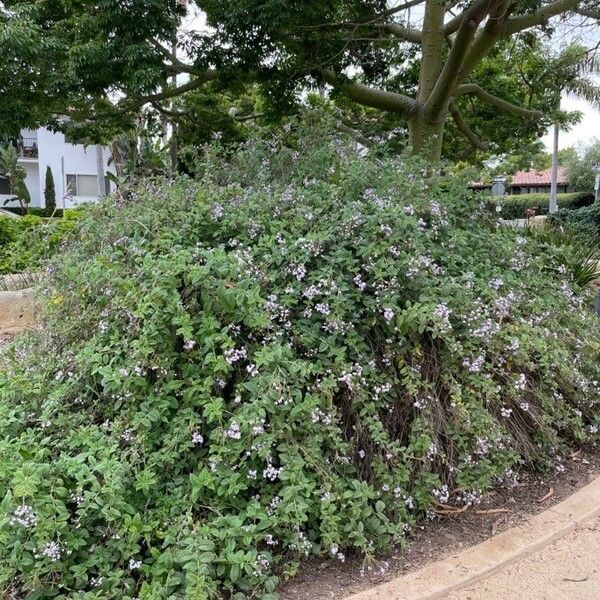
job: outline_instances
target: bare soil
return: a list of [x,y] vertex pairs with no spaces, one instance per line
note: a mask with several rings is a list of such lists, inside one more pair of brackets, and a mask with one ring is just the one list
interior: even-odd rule
[[523,473],[517,486],[509,488],[498,488],[485,495],[479,505],[459,514],[438,516],[433,521],[425,523],[410,535],[406,547],[396,549],[389,556],[381,557],[381,564],[388,562],[388,568],[382,574],[376,565],[362,575],[363,560],[359,557],[349,557],[344,564],[334,560],[314,558],[305,562],[296,577],[280,585],[278,592],[282,600],[303,600],[340,599],[422,567],[426,563],[436,561],[467,547],[477,544],[524,521],[529,517],[548,508],[572,494],[600,474],[600,447],[591,447],[574,452],[566,463],[564,472],[542,475],[531,473]]

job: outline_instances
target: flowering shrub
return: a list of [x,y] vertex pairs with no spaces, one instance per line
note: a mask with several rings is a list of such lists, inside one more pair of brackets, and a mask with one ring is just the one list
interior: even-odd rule
[[593,438],[598,426],[600,337],[597,322],[560,263],[511,229],[495,229],[484,212],[472,214],[472,199],[453,180],[429,175],[420,165],[393,160],[360,159],[343,141],[328,138],[310,121],[276,141],[251,143],[228,155],[211,148],[203,165],[203,182],[141,183],[127,201],[108,200],[78,223],[79,240],[50,265],[43,295],[48,307],[42,332],[6,351],[0,377],[0,582],[6,597],[119,598],[274,598],[278,576],[293,574],[301,559],[315,553],[342,561],[349,552],[364,554],[368,562],[397,542],[436,504],[475,504],[481,492],[501,480],[513,480],[517,466],[558,464],[566,446]]

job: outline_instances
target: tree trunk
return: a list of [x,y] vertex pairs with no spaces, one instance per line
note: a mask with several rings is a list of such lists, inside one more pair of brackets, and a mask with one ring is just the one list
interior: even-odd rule
[[103,147],[99,143],[96,147],[96,159],[97,177],[98,197],[101,198],[106,195],[105,177],[104,160]]
[[558,165],[558,153],[559,131],[559,125],[555,123],[554,128],[553,150],[552,157],[551,180],[551,184],[549,208],[549,213],[552,214],[558,210],[557,195]]
[[409,119],[408,123],[409,127],[409,135],[410,143],[413,154],[420,156],[428,160],[437,162],[441,159],[443,136],[445,123],[445,119],[435,123],[428,122],[422,114],[417,114]]

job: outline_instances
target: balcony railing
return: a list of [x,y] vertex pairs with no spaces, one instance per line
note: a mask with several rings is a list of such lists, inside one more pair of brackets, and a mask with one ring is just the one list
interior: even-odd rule
[[25,138],[25,137],[18,140],[17,144],[17,148],[18,154],[20,158],[31,159],[38,159],[38,151],[37,138]]

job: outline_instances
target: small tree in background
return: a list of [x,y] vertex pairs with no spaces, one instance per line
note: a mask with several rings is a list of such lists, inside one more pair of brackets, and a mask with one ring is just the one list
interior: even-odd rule
[[52,216],[56,209],[56,200],[55,185],[52,171],[50,166],[47,166],[45,177],[44,200],[45,198],[45,212],[48,217]]
[[15,196],[4,201],[4,205],[16,200],[19,202],[23,214],[27,214],[28,206],[31,200],[30,195],[25,183],[26,175],[26,171],[18,162],[18,154],[16,148],[10,144],[4,148],[0,148],[0,174],[8,179],[10,189],[10,193]]
[[589,145],[580,150],[581,154],[576,154],[567,159],[565,166],[570,184],[575,191],[592,191],[594,187],[594,183],[595,175],[593,169],[593,164],[600,162],[600,139],[593,139]]

